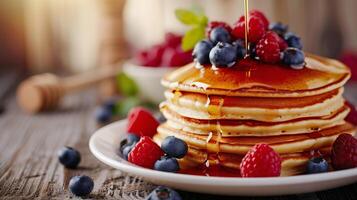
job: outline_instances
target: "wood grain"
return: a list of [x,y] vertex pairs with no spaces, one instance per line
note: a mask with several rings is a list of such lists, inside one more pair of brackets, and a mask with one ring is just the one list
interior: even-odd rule
[[[92,177],[95,182],[95,187],[88,199],[143,199],[155,186],[143,181],[139,178],[126,175],[119,171],[102,164],[91,155],[88,146],[89,137],[97,128],[93,115],[96,99],[96,94],[94,90],[89,90],[79,94],[67,97],[60,109],[55,112],[42,113],[34,116],[23,113],[16,104],[14,100],[14,94],[9,95],[5,100],[7,112],[0,116],[0,199],[66,199],[75,198],[68,192],[67,187],[69,180],[73,175],[84,174]],[[264,198],[252,197],[224,197],[184,192],[180,191],[184,199],[203,199],[207,200],[214,199],[245,199],[249,200],[258,199],[303,200],[349,200],[357,199],[357,184],[327,191],[309,194],[278,197],[268,197]],[[66,145],[74,147],[80,151],[82,156],[82,161],[79,168],[75,170],[64,169],[57,160],[57,150]]]

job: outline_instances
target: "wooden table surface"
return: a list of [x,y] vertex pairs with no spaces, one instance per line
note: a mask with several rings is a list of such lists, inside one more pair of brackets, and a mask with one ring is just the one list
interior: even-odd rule
[[[66,98],[60,109],[54,112],[42,113],[34,116],[23,113],[16,104],[14,94],[14,86],[7,94],[5,89],[12,86],[9,82],[9,75],[0,77],[0,104],[4,104],[6,109],[4,113],[0,114],[0,199],[63,199],[76,198],[67,191],[67,185],[71,176],[79,174],[91,176],[95,183],[94,189],[88,199],[143,199],[155,186],[142,180],[138,177],[132,177],[101,163],[89,152],[88,141],[91,135],[97,128],[93,115],[96,102],[96,94],[94,90],[89,90]],[[357,200],[357,183],[343,187],[315,193],[297,195],[273,197],[225,197],[199,194],[180,191],[184,199],[245,199],[249,200],[254,199],[304,200]],[[66,145],[71,146],[81,151],[82,159],[79,169],[73,170],[65,169],[58,163],[57,153],[58,149]],[[349,92],[349,97],[357,101],[356,92]],[[356,85],[349,88],[355,88]]]

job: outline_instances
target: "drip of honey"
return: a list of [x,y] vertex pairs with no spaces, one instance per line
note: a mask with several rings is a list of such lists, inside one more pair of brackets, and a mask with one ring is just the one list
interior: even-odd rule
[[245,57],[249,56],[249,47],[248,42],[249,26],[249,0],[244,0],[244,7],[245,23],[245,43],[246,53]]

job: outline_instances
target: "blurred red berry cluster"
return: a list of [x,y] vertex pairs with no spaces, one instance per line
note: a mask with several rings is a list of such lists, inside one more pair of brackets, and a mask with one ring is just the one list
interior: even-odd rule
[[184,52],[181,47],[182,36],[172,33],[166,33],[164,42],[160,44],[155,45],[149,48],[140,51],[135,54],[135,58],[136,64],[143,66],[154,67],[175,67],[182,66],[189,63],[193,61],[192,56],[192,51]]
[[350,67],[352,74],[352,80],[357,81],[357,52],[348,51],[344,53],[343,53],[340,59],[343,63],[349,67]]

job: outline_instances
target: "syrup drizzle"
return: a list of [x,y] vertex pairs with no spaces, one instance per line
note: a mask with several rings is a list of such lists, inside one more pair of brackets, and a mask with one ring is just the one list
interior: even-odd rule
[[245,23],[245,43],[246,53],[245,57],[248,57],[249,55],[249,47],[248,42],[249,26],[249,0],[244,0],[244,7]]

